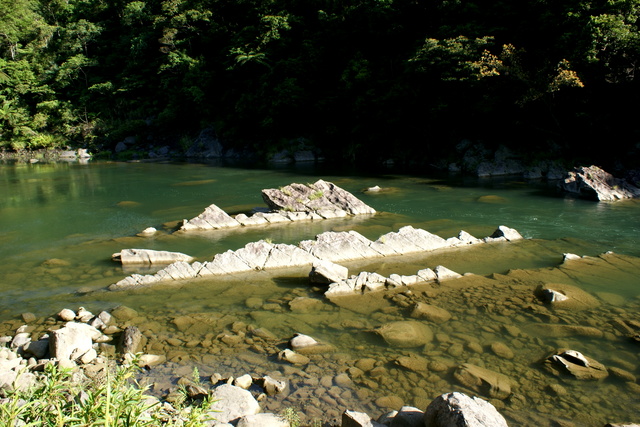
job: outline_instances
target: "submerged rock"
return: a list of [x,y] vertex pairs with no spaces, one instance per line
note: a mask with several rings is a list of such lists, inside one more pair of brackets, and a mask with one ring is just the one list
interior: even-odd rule
[[534,292],[537,297],[548,303],[553,307],[559,309],[566,309],[579,310],[597,307],[600,303],[597,298],[591,295],[585,291],[575,286],[561,283],[548,283],[543,285],[539,285]]
[[640,197],[640,189],[623,179],[616,178],[599,167],[593,165],[588,167],[578,167],[573,170],[568,172],[563,180],[558,183],[559,188],[566,192],[576,196],[599,201],[612,201],[624,199],[636,198]]
[[511,393],[512,381],[506,376],[497,372],[468,363],[464,363],[458,367],[454,374],[455,379],[462,385],[468,387],[477,392],[493,398],[504,399],[508,397]]
[[423,346],[433,340],[433,332],[428,326],[418,322],[412,321],[398,321],[383,325],[375,331],[378,334],[392,347],[403,348],[407,348]]
[[593,359],[585,356],[580,352],[573,350],[567,350],[561,349],[552,355],[546,358],[543,363],[545,368],[554,375],[569,374],[580,380],[599,380],[608,377],[608,372],[604,365]]

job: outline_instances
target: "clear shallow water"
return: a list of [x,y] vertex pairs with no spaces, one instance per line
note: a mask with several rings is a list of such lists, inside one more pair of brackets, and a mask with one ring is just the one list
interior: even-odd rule
[[[4,295],[0,304],[0,320],[12,319],[29,310],[40,316],[50,315],[62,308],[84,306],[95,312],[125,303],[150,321],[147,331],[157,337],[180,336],[187,342],[206,342],[198,333],[176,330],[175,316],[223,313],[236,321],[268,328],[285,340],[297,332],[309,333],[337,346],[337,354],[306,367],[307,375],[323,377],[367,354],[383,366],[394,365],[394,358],[409,351],[431,359],[444,358],[458,364],[473,360],[518,378],[513,361],[500,361],[487,351],[481,354],[467,351],[461,335],[489,335],[480,342],[484,347],[497,340],[510,342],[530,376],[519,388],[538,388],[542,392],[497,405],[506,410],[529,414],[529,422],[537,416],[573,418],[573,414],[594,412],[596,418],[582,417],[578,425],[601,425],[616,412],[627,420],[639,410],[637,401],[623,383],[609,382],[601,386],[617,400],[616,405],[588,384],[563,380],[570,393],[580,393],[580,397],[553,398],[542,391],[554,379],[530,366],[552,348],[566,343],[599,360],[617,354],[629,363],[627,369],[639,375],[637,349],[622,340],[601,342],[590,338],[549,338],[536,343],[528,326],[532,321],[525,304],[503,307],[507,314],[482,309],[487,305],[495,307],[502,293],[512,289],[530,296],[535,285],[550,281],[570,282],[594,294],[610,294],[597,311],[558,316],[562,322],[610,322],[606,312],[637,317],[638,280],[633,262],[629,271],[585,270],[583,274],[556,273],[564,252],[594,256],[609,250],[634,258],[640,256],[640,206],[639,202],[599,203],[559,197],[551,186],[514,180],[482,180],[440,179],[398,175],[370,176],[318,171],[310,168],[269,170],[192,164],[100,163],[92,164],[0,164],[0,284]],[[452,339],[418,350],[391,350],[368,330],[407,316],[391,298],[337,305],[323,301],[318,289],[309,288],[302,271],[287,278],[249,277],[238,280],[185,283],[133,292],[80,293],[76,291],[99,290],[131,273],[109,260],[111,254],[125,248],[139,247],[185,252],[201,260],[259,239],[293,244],[327,230],[355,230],[372,239],[407,224],[450,238],[463,229],[478,237],[488,236],[501,224],[515,228],[530,240],[522,243],[434,253],[418,259],[374,260],[350,269],[390,273],[411,274],[422,268],[442,264],[455,271],[495,277],[493,301],[476,302],[487,292],[485,284],[469,284],[471,299],[454,290],[445,299],[423,298],[454,313],[454,325],[432,326]],[[264,206],[259,190],[299,182],[313,182],[321,177],[352,192],[381,213],[372,217],[272,226],[177,237],[167,234],[152,239],[134,237],[142,229],[194,217],[212,202],[231,213],[246,212],[255,206]],[[442,392],[460,388],[449,370],[421,375],[390,366],[380,388],[361,380],[356,389],[339,398],[374,415],[385,410],[373,398],[384,394],[397,394],[407,404],[420,406]],[[230,375],[243,375],[240,369],[288,372],[268,354],[262,363],[249,363],[240,356],[248,349],[232,348],[219,352],[199,344],[185,355],[158,340],[156,348],[168,353],[175,362],[202,364],[201,370],[227,370]],[[289,303],[295,296],[321,299],[321,305],[306,313],[291,312]],[[307,402],[305,406],[334,405],[329,399],[317,401],[292,393],[290,401],[269,403]],[[534,279],[500,278],[511,269],[536,270]],[[512,321],[531,338],[506,336],[500,325]],[[265,300],[265,308],[247,309],[246,300],[250,295]],[[211,324],[210,332],[216,335],[230,328],[228,321]],[[389,190],[378,194],[365,194],[360,191],[375,184]],[[458,355],[448,347],[460,340],[465,350]],[[299,383],[296,393],[303,393],[305,382]]]

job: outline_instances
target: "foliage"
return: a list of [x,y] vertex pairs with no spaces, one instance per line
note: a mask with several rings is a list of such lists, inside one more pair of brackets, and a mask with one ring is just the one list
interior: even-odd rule
[[143,150],[145,143],[181,145],[181,138],[213,123],[224,143],[267,153],[303,137],[338,161],[381,160],[391,157],[410,161],[452,150],[460,138],[481,139],[532,150],[538,141],[552,139],[569,151],[605,137],[616,142],[618,151],[637,143],[637,123],[627,101],[639,97],[637,69],[640,56],[640,0],[563,0],[556,2],[525,0],[516,4],[475,0],[464,2],[418,2],[410,0],[363,0],[356,2],[281,0],[175,0],[107,2],[100,0],[0,0],[0,147],[17,149],[55,146],[100,144],[109,148],[127,136],[136,136]]
[[71,378],[71,370],[61,369],[54,364],[47,364],[43,376],[37,385],[27,390],[15,390],[7,391],[7,398],[0,406],[0,425],[45,426],[66,426],[70,425],[89,426],[124,426],[135,427],[164,425],[169,426],[203,426],[212,401],[206,400],[199,406],[181,407],[173,414],[167,414],[155,399],[150,399],[145,394],[148,388],[139,386],[133,379],[137,369],[135,365],[119,366],[114,372],[108,371],[103,379],[93,380],[86,384],[74,383]]

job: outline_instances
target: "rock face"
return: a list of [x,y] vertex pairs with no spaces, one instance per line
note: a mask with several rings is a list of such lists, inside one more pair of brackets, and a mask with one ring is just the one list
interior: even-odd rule
[[470,397],[465,394],[457,392],[443,394],[436,399],[425,409],[424,420],[424,427],[450,427],[454,426],[475,427],[507,427],[507,423],[503,416],[497,411],[495,407],[488,402],[477,397]]
[[185,254],[177,252],[160,251],[145,249],[124,249],[117,253],[112,254],[112,260],[121,262],[123,265],[134,264],[170,264],[178,261],[189,262],[193,261],[194,258]]
[[601,201],[612,201],[624,199],[636,198],[640,197],[640,188],[636,187],[625,180],[617,178],[598,167],[593,165],[588,167],[580,167],[568,172],[563,181],[557,183],[560,189],[576,196]]
[[[472,244],[513,241],[523,238],[518,232],[505,226],[500,226],[493,236],[482,239],[470,239],[468,233],[460,233],[463,238],[457,237],[445,239],[421,229],[405,226],[398,231],[385,234],[375,241],[371,241],[355,231],[343,232],[327,232],[317,235],[315,240],[301,241],[297,246],[285,244],[274,244],[262,240],[247,244],[244,248],[215,255],[212,261],[187,263],[183,261],[176,262],[152,275],[133,274],[110,286],[108,290],[119,290],[176,280],[186,280],[200,277],[221,276],[235,273],[296,267],[309,267],[319,264],[323,261],[337,262],[351,260],[359,260],[431,251],[439,249],[465,246]],[[340,290],[341,293],[362,291],[364,285],[368,290],[388,284],[395,286],[409,285],[435,279],[439,281],[459,277],[459,274],[438,265],[434,271],[427,269],[419,271],[416,276],[392,276],[387,279],[379,275],[372,277],[359,277],[353,284],[349,283],[350,289]]]

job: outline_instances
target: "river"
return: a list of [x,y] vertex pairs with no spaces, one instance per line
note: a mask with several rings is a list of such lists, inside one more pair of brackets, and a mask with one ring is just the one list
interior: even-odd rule
[[[569,347],[627,374],[640,375],[638,347],[614,329],[614,319],[638,319],[640,299],[636,269],[640,255],[640,202],[599,203],[563,197],[550,184],[513,178],[491,179],[348,173],[306,166],[259,168],[190,163],[138,163],[92,162],[83,165],[75,163],[0,163],[0,273],[3,295],[0,305],[0,321],[14,320],[27,311],[46,318],[63,308],[85,307],[95,312],[123,304],[136,310],[146,322],[142,327],[151,348],[168,356],[172,373],[197,366],[202,375],[218,372],[227,375],[271,373],[290,380],[290,393],[265,402],[266,411],[295,406],[307,420],[330,420],[338,417],[342,404],[376,417],[400,402],[423,409],[436,395],[456,389],[474,394],[456,379],[456,365],[470,363],[506,374],[513,382],[509,399],[490,399],[513,425],[552,425],[559,420],[572,420],[576,425],[597,426],[630,419],[640,413],[639,384],[618,374],[599,381],[581,381],[547,372],[540,361],[554,349]],[[464,230],[479,238],[490,235],[500,224],[515,228],[527,239],[520,243],[492,245],[350,266],[352,273],[362,270],[411,275],[420,269],[441,264],[460,273],[475,273],[476,279],[465,277],[460,284],[393,294],[349,303],[332,303],[323,299],[319,289],[310,286],[303,272],[289,276],[235,280],[208,280],[129,292],[101,292],[105,287],[138,270],[126,270],[109,259],[123,248],[144,248],[184,252],[204,262],[217,254],[263,238],[278,243],[296,243],[328,230],[355,230],[371,239],[409,224],[448,238]],[[299,182],[313,182],[321,178],[350,191],[379,212],[375,216],[268,226],[182,236],[170,235],[178,220],[195,217],[212,202],[229,213],[249,212],[253,207],[264,206],[259,190]],[[407,303],[420,300],[445,308],[454,316],[446,323],[429,325],[435,336],[432,342],[418,349],[394,349],[370,331],[385,323],[407,319]],[[577,311],[548,309],[533,296],[536,285],[555,281],[578,287],[596,298],[598,305]],[[335,346],[335,353],[313,356],[310,365],[297,369],[275,359],[274,350],[297,332],[311,335]],[[600,326],[603,336],[548,336],[535,322]],[[281,340],[271,348],[252,347],[251,339],[225,341],[224,335],[243,337],[255,327],[267,328]],[[563,252],[596,257],[570,273],[559,268]],[[399,366],[398,358],[415,356],[429,367],[422,371]],[[296,296],[316,301],[303,310],[292,310],[290,303]],[[206,328],[180,328],[176,318],[198,319]],[[505,343],[514,354],[508,358],[492,352],[494,342]],[[136,237],[136,233],[152,225],[163,232],[152,238]],[[627,267],[597,257],[608,250],[618,254]],[[333,383],[331,379],[345,371],[352,383]],[[363,189],[377,185],[386,190],[379,193],[362,193]],[[368,371],[357,368],[372,360],[377,370]],[[168,338],[180,339],[184,346],[168,345]]]

